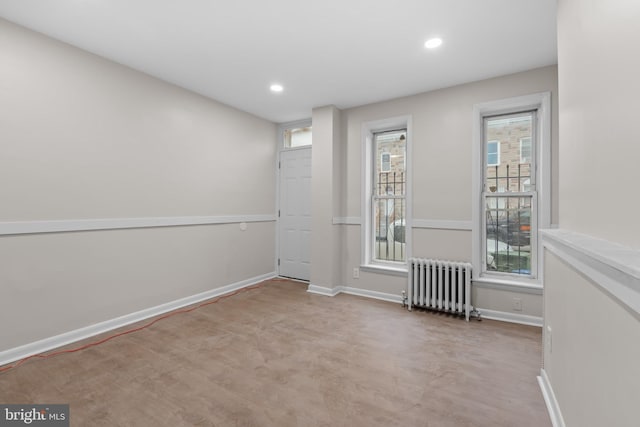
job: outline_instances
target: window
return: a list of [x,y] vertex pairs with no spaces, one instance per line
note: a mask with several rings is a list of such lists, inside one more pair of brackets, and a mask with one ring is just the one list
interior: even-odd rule
[[410,257],[411,239],[410,201],[411,187],[410,172],[408,159],[411,155],[410,116],[404,116],[395,118],[363,123],[362,134],[362,206],[363,218],[361,230],[362,246],[362,259],[361,268],[387,274],[406,275],[406,261]]
[[376,163],[373,180],[374,184],[374,193],[371,199],[374,219],[373,260],[378,261],[404,262],[406,258],[406,244],[405,240],[406,184],[405,162],[406,154],[406,129],[396,130],[374,133],[373,140],[375,157],[381,161]]
[[312,126],[307,126],[305,127],[284,129],[284,148],[294,148],[308,146],[312,145]]
[[500,163],[500,141],[488,141],[487,144],[487,166],[498,166]]
[[532,145],[531,147],[532,142],[531,137],[525,137],[520,139],[520,163],[531,163],[532,157]]
[[390,172],[391,170],[391,154],[387,152],[383,152],[382,154],[381,152],[381,168],[380,172]]
[[[472,260],[475,272],[473,280],[477,285],[498,283],[504,287],[541,289],[542,281],[539,268],[542,261],[542,249],[538,243],[538,229],[550,228],[551,206],[551,94],[547,92],[487,102],[474,105],[472,216]],[[488,154],[498,152],[499,160]]]
[[[531,234],[532,218],[535,222],[534,204],[535,192],[531,184],[535,168],[531,163],[521,163],[523,141],[527,140],[530,154],[536,114],[534,110],[484,118],[484,137],[488,153],[484,169],[484,179],[483,208],[486,221],[484,237],[484,265],[485,271],[516,275],[531,276],[532,243]],[[493,157],[492,147],[500,147],[502,152]],[[493,161],[501,155],[503,159],[502,163]]]

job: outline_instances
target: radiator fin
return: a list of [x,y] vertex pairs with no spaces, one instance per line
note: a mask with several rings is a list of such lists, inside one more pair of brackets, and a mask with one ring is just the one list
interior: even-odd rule
[[470,263],[416,258],[410,258],[409,263],[408,286],[408,309],[411,310],[412,306],[446,312],[465,316],[468,322],[472,310],[470,289],[472,272],[472,267]]

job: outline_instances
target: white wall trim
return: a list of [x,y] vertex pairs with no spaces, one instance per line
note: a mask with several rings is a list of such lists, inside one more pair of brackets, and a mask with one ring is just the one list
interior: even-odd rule
[[636,317],[640,317],[640,251],[604,240],[562,229],[542,231],[544,247],[577,271],[584,275],[621,303]]
[[413,221],[413,227],[416,228],[432,229],[455,230],[463,230],[468,231],[472,230],[472,221],[444,220],[415,219]]
[[360,217],[334,217],[333,220],[333,225],[360,225],[361,221]]
[[340,286],[332,288],[325,287],[311,284],[309,284],[307,291],[307,292],[320,295],[328,296],[332,297],[337,295],[341,292],[341,288]]
[[541,368],[541,375],[537,377],[538,381],[553,427],[565,427],[565,423],[561,413],[559,405],[545,370]]
[[245,215],[164,217],[116,218],[94,219],[60,220],[28,221],[0,222],[0,235],[11,235],[68,232],[140,228],[222,224],[249,222],[270,222],[276,220],[276,216],[271,214],[263,215]]
[[344,286],[339,286],[331,288],[309,284],[307,292],[332,297],[341,293],[358,296],[396,303],[402,303],[402,299],[401,295],[397,295],[364,289]]
[[214,289],[135,312],[88,326],[20,346],[0,352],[0,366],[22,359],[29,356],[42,353],[60,347],[137,322],[210,299],[241,289],[278,276],[273,272],[265,274]]
[[480,313],[482,319],[486,319],[526,325],[539,327],[543,327],[543,318],[541,317],[522,314],[507,312],[498,311],[486,309],[475,307]]
[[402,304],[402,296],[386,293],[364,289],[351,287],[341,287],[341,292],[346,294],[364,297],[385,301],[389,302],[398,303]]
[[[412,223],[413,228],[424,229],[462,230],[467,231],[472,230],[472,221],[448,220],[415,219],[414,219]],[[361,225],[361,217],[333,217],[333,224],[338,225],[342,224],[349,225]]]
[[[341,293],[375,299],[389,302],[402,304],[402,296],[359,288],[340,286],[331,288],[309,284],[307,292],[320,295],[333,297]],[[481,314],[481,318],[525,325],[543,327],[543,321],[542,317],[483,309],[481,308],[476,308]]]

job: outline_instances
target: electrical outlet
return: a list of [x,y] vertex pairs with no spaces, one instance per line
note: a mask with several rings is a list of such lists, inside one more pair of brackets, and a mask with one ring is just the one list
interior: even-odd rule
[[513,310],[518,311],[522,311],[522,299],[520,298],[513,298]]
[[552,352],[552,330],[551,326],[547,325],[546,330],[545,338],[546,342],[546,347],[550,355]]
[[357,268],[353,268],[353,278],[355,279],[359,279],[360,277],[360,272],[359,268],[355,267]]

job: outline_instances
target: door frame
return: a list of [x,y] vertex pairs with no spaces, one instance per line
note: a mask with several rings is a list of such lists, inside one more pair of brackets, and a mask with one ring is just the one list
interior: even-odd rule
[[310,149],[313,157],[312,145],[308,146],[291,148],[284,148],[284,134],[285,130],[312,126],[312,118],[279,124],[277,128],[277,136],[276,140],[277,148],[277,153],[274,166],[276,183],[275,202],[276,209],[275,214],[276,221],[275,234],[275,245],[274,270],[279,277],[280,275],[279,257],[280,255],[280,229],[281,225],[279,212],[281,208],[280,203],[280,169],[281,153],[287,151],[305,150]]

